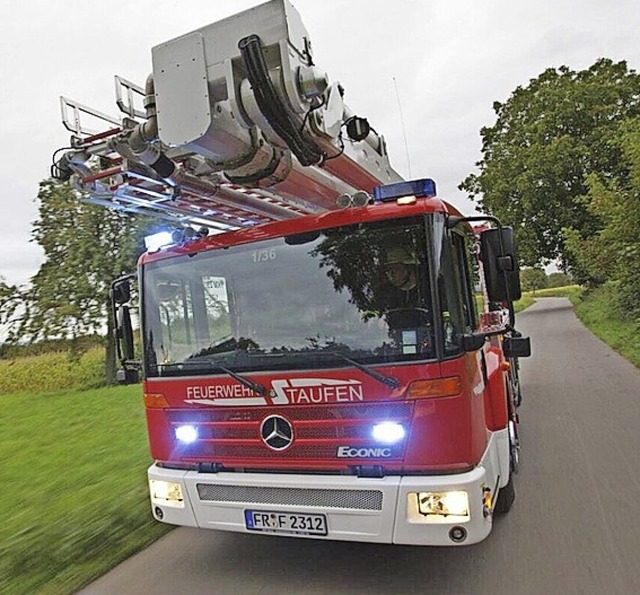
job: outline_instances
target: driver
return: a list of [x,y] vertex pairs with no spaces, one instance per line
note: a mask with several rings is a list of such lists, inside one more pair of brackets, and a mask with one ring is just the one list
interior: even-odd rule
[[406,248],[400,246],[390,248],[387,252],[384,259],[384,267],[385,277],[391,287],[387,293],[387,305],[392,308],[413,307],[419,306],[418,281],[417,271],[418,261],[416,255]]
[[388,249],[383,260],[385,278],[387,282],[382,296],[386,312],[385,319],[390,331],[390,336],[403,354],[428,354],[432,351],[431,330],[431,316],[426,303],[426,289],[421,281],[424,277],[424,271],[415,252],[405,246],[396,246]]

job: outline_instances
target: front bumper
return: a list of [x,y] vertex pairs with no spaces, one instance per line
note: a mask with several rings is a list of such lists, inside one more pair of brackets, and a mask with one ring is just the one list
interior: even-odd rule
[[[205,473],[169,469],[152,465],[148,471],[149,482],[172,482],[183,500],[170,502],[156,497],[158,490],[151,489],[152,510],[156,519],[170,524],[248,533],[245,521],[247,510],[300,515],[325,515],[327,535],[298,535],[306,538],[417,545],[468,545],[484,540],[492,529],[492,514],[486,507],[485,495],[488,488],[494,501],[499,491],[509,480],[509,440],[506,428],[492,434],[480,465],[468,472],[448,475],[420,476],[389,476],[381,478],[365,478],[349,476],[221,472]],[[438,517],[435,522],[418,511],[417,494],[426,492],[466,492],[468,496],[468,515],[463,521],[458,517]]]
[[[149,470],[149,479],[181,483],[184,498],[182,506],[166,506],[164,501],[152,497],[152,509],[156,518],[171,524],[240,532],[251,532],[245,525],[245,510],[294,513],[304,515],[326,515],[327,536],[303,535],[308,538],[419,545],[451,545],[476,543],[487,537],[491,530],[492,517],[483,510],[483,488],[495,489],[495,481],[488,477],[486,468],[478,467],[466,473],[443,476],[392,476],[380,478],[304,475],[277,475],[253,473],[228,473],[204,474],[193,471],[180,471],[161,468],[154,465]],[[425,516],[418,513],[415,494],[422,492],[441,492],[445,491],[466,491],[469,496],[469,514],[466,520],[449,521],[444,517],[436,522],[428,522]],[[459,542],[451,536],[455,527],[460,535],[460,527],[464,538]]]

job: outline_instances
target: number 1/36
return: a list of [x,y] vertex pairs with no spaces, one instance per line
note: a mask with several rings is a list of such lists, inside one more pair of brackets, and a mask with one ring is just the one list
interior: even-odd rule
[[252,259],[254,263],[258,263],[270,261],[275,260],[277,256],[276,250],[273,248],[269,249],[257,250],[252,252]]

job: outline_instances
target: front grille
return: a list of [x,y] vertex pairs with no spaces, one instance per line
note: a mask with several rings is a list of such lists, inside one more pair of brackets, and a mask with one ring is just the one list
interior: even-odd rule
[[[198,430],[198,439],[190,445],[178,445],[175,454],[183,461],[216,462],[232,466],[251,461],[272,460],[288,461],[327,460],[343,462],[347,460],[337,457],[338,447],[367,448],[376,446],[370,435],[373,424],[382,421],[394,421],[402,424],[409,430],[412,411],[412,403],[360,403],[319,407],[311,406],[293,406],[273,408],[256,407],[244,408],[220,408],[204,410],[167,410],[168,419],[173,429],[183,424],[195,425]],[[294,438],[290,447],[279,451],[272,450],[263,441],[260,434],[260,427],[265,418],[276,413],[287,419],[293,427]],[[401,460],[404,456],[406,439],[388,448],[390,452],[384,461]],[[374,463],[373,458],[367,458],[367,463]],[[349,462],[354,464],[354,459],[350,457]]]
[[311,489],[293,488],[262,487],[210,484],[200,483],[196,485],[200,501],[214,502],[267,505],[282,505],[367,510],[382,510],[383,493],[378,490]]

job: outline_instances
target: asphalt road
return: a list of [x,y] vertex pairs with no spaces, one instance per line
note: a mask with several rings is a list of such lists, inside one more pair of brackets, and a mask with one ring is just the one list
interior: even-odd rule
[[389,594],[574,594],[640,594],[640,372],[594,337],[576,319],[566,299],[546,298],[519,316],[519,327],[532,338],[533,356],[522,362],[524,400],[520,409],[522,450],[520,472],[516,478],[517,500],[508,516],[496,519],[493,532],[482,544],[460,548],[425,548],[292,539],[179,528],[83,590],[84,595],[183,594],[265,595],[346,593]]

